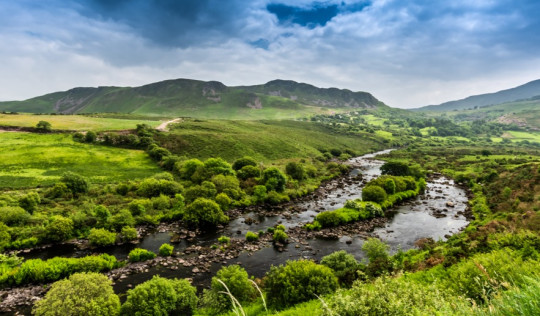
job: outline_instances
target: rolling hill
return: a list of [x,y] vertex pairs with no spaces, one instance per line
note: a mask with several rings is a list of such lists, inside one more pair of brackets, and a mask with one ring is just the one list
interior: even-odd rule
[[443,103],[439,105],[431,105],[415,109],[421,111],[430,111],[443,112],[457,110],[473,109],[479,107],[494,105],[522,100],[533,98],[540,95],[540,80],[536,80],[517,87],[493,93],[471,96],[464,99],[453,101]]
[[262,85],[250,86],[228,87],[217,81],[201,81],[186,79],[176,79],[158,82],[138,87],[114,87],[76,88],[62,92],[57,92],[21,101],[0,102],[0,111],[68,114],[113,112],[146,115],[192,116],[192,117],[233,119],[238,118],[290,118],[315,114],[339,112],[357,109],[387,109],[388,107],[367,92],[355,92],[333,88],[319,88],[308,84],[282,80],[274,80]]

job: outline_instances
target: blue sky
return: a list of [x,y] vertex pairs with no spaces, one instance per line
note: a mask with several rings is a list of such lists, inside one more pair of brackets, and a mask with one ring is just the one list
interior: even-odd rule
[[411,107],[432,104],[512,87],[540,78],[540,1],[514,0],[455,0],[451,1],[421,0],[282,1],[262,0],[246,1],[232,0],[0,0],[0,100],[22,99],[79,86],[97,86],[101,85],[134,86],[174,78],[186,78],[221,81],[227,85],[247,85],[264,83],[277,78],[310,83],[322,87],[334,87],[370,92],[387,104],[396,107]]

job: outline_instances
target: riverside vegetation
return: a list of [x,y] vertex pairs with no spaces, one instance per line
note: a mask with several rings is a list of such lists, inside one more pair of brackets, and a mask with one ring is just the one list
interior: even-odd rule
[[[540,142],[509,137],[507,126],[498,123],[460,122],[406,113],[355,111],[329,115],[315,115],[299,121],[228,121],[189,119],[170,125],[167,132],[157,131],[142,120],[130,130],[98,127],[83,130],[67,125],[56,132],[54,123],[40,133],[18,131],[0,134],[3,145],[0,205],[0,286],[14,290],[24,285],[46,284],[48,291],[31,309],[35,315],[85,314],[100,315],[164,315],[169,314],[224,315],[401,315],[406,314],[433,315],[531,315],[539,313],[540,187]],[[236,265],[225,266],[217,272],[206,289],[199,292],[188,280],[155,277],[123,293],[115,293],[110,282],[102,273],[157,258],[158,254],[141,248],[133,249],[125,261],[105,253],[107,246],[138,241],[145,228],[165,223],[178,223],[195,234],[220,229],[239,213],[255,205],[270,207],[310,194],[324,182],[348,172],[347,159],[365,153],[391,147],[399,148],[379,158],[388,162],[381,168],[383,175],[364,184],[361,199],[349,201],[341,208],[321,212],[303,228],[310,231],[341,226],[388,215],[394,205],[421,194],[426,186],[426,175],[440,172],[470,190],[470,222],[467,228],[445,240],[420,239],[414,249],[391,253],[385,243],[375,238],[366,240],[362,247],[368,260],[360,261],[343,251],[328,255],[318,263],[308,260],[292,260],[283,265],[272,267],[263,278],[251,278],[243,267]],[[23,259],[15,252],[45,245],[77,241],[90,248],[96,254],[77,258]],[[285,246],[289,237],[285,225],[269,226],[267,232],[251,232],[241,237],[246,244],[270,242]],[[180,256],[171,245],[163,244],[158,257]],[[237,238],[219,237],[220,250],[226,253]],[[36,123],[44,119],[35,115]]]

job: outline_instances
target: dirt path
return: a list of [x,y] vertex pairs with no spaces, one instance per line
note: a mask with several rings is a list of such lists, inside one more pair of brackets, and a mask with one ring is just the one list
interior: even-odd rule
[[183,119],[179,118],[178,118],[165,122],[161,123],[157,128],[156,126],[156,130],[162,131],[166,131],[168,125],[172,123],[177,123],[181,121]]

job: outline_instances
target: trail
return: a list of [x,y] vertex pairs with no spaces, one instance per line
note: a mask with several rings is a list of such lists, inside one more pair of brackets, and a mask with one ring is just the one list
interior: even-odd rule
[[156,130],[162,131],[166,131],[169,124],[180,122],[183,119],[179,118],[177,118],[175,119],[161,123],[157,128],[156,126]]

